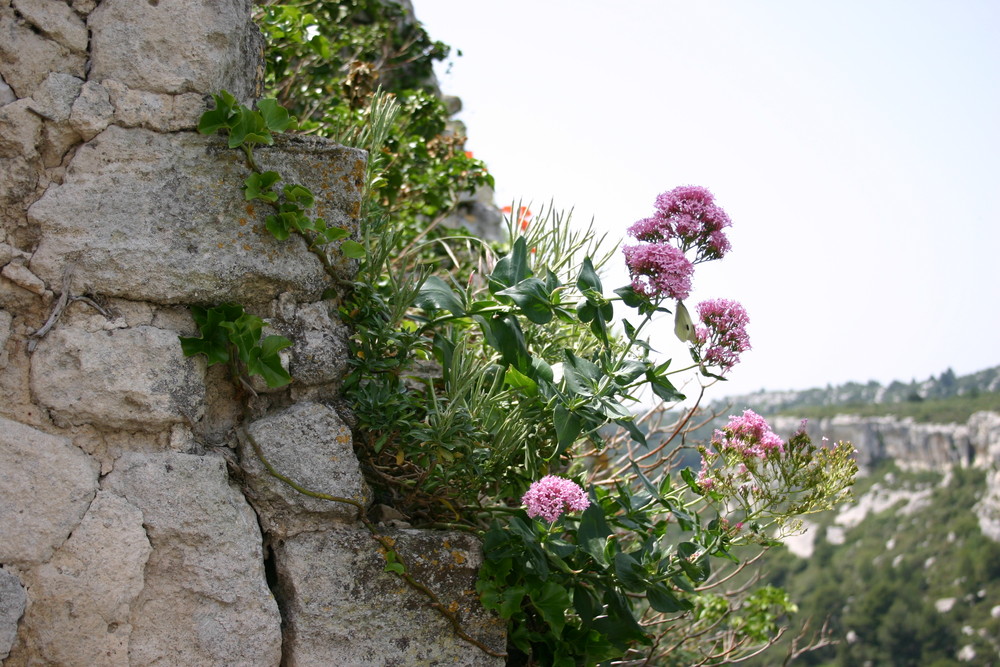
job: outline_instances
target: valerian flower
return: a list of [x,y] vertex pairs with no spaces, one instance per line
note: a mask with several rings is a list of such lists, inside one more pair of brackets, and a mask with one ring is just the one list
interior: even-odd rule
[[723,230],[732,224],[728,215],[715,203],[713,194],[702,186],[682,186],[661,194],[656,198],[654,215],[636,222],[627,231],[638,240],[656,244],[673,242],[684,252],[693,248],[696,252],[694,263],[721,258],[732,248]]
[[522,503],[526,506],[528,516],[533,518],[540,516],[551,522],[555,522],[566,510],[583,511],[591,504],[582,488],[571,480],[552,475],[548,475],[532,484],[522,498]]
[[782,452],[784,448],[784,443],[781,438],[774,433],[764,418],[748,408],[741,416],[731,416],[727,425],[723,429],[714,431],[711,443],[720,451],[732,450],[742,455],[764,459],[770,451]]
[[635,246],[626,246],[622,248],[626,263],[632,278],[632,286],[635,292],[652,298],[665,297],[677,300],[683,300],[690,294],[693,266],[681,250],[665,243]]
[[724,299],[714,299],[698,303],[697,310],[704,326],[698,327],[695,332],[698,347],[701,351],[701,360],[705,364],[719,367],[723,373],[729,370],[739,361],[741,353],[751,349],[746,327],[749,322],[749,317],[741,304],[735,301]]

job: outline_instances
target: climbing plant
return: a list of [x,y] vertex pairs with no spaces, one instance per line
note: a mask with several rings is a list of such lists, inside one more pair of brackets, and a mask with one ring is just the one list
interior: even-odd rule
[[[722,379],[749,348],[746,310],[725,298],[697,304],[697,323],[687,309],[696,264],[722,259],[729,251],[728,217],[707,189],[685,185],[657,196],[653,214],[628,228],[634,242],[622,248],[632,282],[606,290],[600,268],[615,250],[553,209],[529,215],[511,207],[505,243],[491,243],[440,225],[467,191],[493,182],[483,165],[464,151],[462,136],[449,130],[446,109],[430,81],[431,63],[448,52],[393,2],[264,4],[258,16],[271,44],[267,83],[274,97],[251,110],[221,92],[199,129],[227,134],[230,147],[243,150],[252,173],[243,184],[245,197],[275,207],[265,226],[278,241],[297,233],[328,267],[328,251],[360,259],[358,275],[342,296],[336,312],[354,328],[349,373],[342,387],[357,417],[356,452],[380,502],[393,506],[413,524],[467,530],[483,537],[485,561],[477,587],[483,602],[508,622],[508,656],[511,664],[722,664],[764,649],[781,631],[779,621],[795,608],[778,588],[725,592],[724,583],[765,549],[796,529],[796,517],[830,507],[846,497],[856,471],[849,444],[817,448],[802,431],[785,442],[751,410],[733,418],[697,451],[693,464],[679,464],[694,411],[670,419],[663,407],[684,398],[673,381],[678,374],[695,374],[707,386]],[[309,215],[313,194],[257,167],[252,147],[272,142],[271,134],[296,127],[300,129],[370,150],[360,240]],[[185,353],[198,354],[269,377],[282,341],[260,338],[260,326],[234,305],[197,312],[202,338],[184,340]],[[650,321],[673,317],[677,337],[687,344],[691,361],[682,365],[658,359],[646,333]],[[644,416],[636,411],[636,395],[646,387],[662,404]],[[402,555],[386,550],[386,570],[409,577]],[[455,630],[485,650],[450,613]]]

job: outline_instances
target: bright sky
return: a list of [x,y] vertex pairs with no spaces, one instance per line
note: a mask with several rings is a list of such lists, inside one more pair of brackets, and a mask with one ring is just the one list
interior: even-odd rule
[[[460,49],[438,72],[444,92],[462,97],[470,149],[495,175],[498,205],[518,199],[576,209],[573,217],[624,239],[627,226],[652,213],[655,195],[687,183],[710,188],[732,219],[732,253],[723,260],[697,266],[689,307],[706,298],[735,298],[748,308],[752,349],[711,397],[757,390],[796,389],[850,381],[927,379],[951,366],[960,375],[1000,364],[1000,2],[993,0],[840,0],[836,2],[669,0],[506,0],[497,4],[457,0],[414,0],[416,14],[432,37]],[[677,364],[689,359],[672,334],[672,320],[652,331],[652,342]],[[628,281],[622,262],[604,279],[607,291]]]

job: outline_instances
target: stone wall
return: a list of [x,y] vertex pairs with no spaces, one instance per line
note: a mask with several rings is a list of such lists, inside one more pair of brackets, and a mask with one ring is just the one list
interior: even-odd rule
[[[273,665],[502,664],[460,638],[427,599],[384,570],[384,558],[352,506],[305,497],[268,473],[251,446],[255,442],[273,466],[313,491],[372,502],[353,451],[349,413],[337,396],[346,365],[347,331],[324,296],[336,284],[298,238],[278,243],[263,228],[264,211],[243,201],[240,187],[249,170],[225,142],[193,131],[213,92],[226,89],[248,104],[259,92],[263,45],[246,0],[0,0],[0,659],[3,665]],[[294,342],[284,359],[295,381],[288,387],[241,402],[224,368],[182,356],[178,335],[197,335],[188,306],[238,302]],[[467,632],[498,651],[504,644],[502,624],[478,607],[473,585],[481,555],[477,542],[464,535],[383,527],[418,576],[460,617]],[[256,151],[258,162],[317,192],[317,215],[357,233],[364,153],[316,139],[286,138]],[[339,258],[335,278],[350,278],[353,262]]]

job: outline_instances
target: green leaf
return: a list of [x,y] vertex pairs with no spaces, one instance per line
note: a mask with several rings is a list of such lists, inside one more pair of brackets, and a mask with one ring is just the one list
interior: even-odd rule
[[346,257],[353,259],[363,259],[367,254],[364,246],[356,241],[348,239],[343,242],[340,247],[341,253]]
[[498,261],[489,279],[490,292],[495,294],[499,291],[513,286],[532,275],[527,260],[528,251],[524,237],[519,237],[515,242],[510,254],[506,255]]
[[229,128],[233,122],[234,108],[238,105],[237,101],[231,94],[224,90],[221,90],[219,95],[212,95],[217,108],[204,112],[199,120],[198,131],[203,134],[212,134],[222,128]]
[[256,106],[263,117],[266,127],[273,132],[283,132],[289,129],[295,129],[296,122],[294,118],[290,116],[289,112],[274,99],[266,98],[258,101]]
[[527,396],[533,397],[538,395],[538,386],[536,382],[526,375],[522,373],[512,366],[508,366],[505,376],[505,382],[509,385],[518,389]]
[[614,556],[614,569],[617,576],[623,587],[627,590],[634,592],[643,592],[646,588],[646,583],[643,577],[644,572],[643,569],[632,555],[627,553],[619,552]]
[[457,316],[465,316],[465,310],[462,302],[451,287],[443,280],[436,276],[429,276],[421,287],[417,296],[414,300],[413,305],[426,311],[445,310]]
[[541,280],[532,277],[522,280],[513,286],[495,293],[499,296],[505,296],[514,301],[526,318],[537,324],[545,324],[552,320],[553,316],[550,296]]
[[258,343],[264,323],[261,318],[244,312],[241,316],[234,321],[221,322],[220,326],[229,331],[229,339],[236,347],[240,359],[245,365],[250,363],[250,352]]
[[244,182],[244,195],[246,201],[258,199],[270,202],[276,202],[279,194],[269,189],[280,179],[280,175],[276,172],[272,171],[267,171],[262,173],[252,173]]
[[648,303],[648,300],[643,296],[635,292],[634,288],[630,285],[628,285],[614,290],[614,293],[621,297],[623,303],[628,307],[635,308]]
[[566,612],[570,607],[571,602],[569,592],[564,586],[554,581],[547,581],[538,589],[529,590],[529,597],[543,619],[550,627],[555,636],[561,635],[566,619]]
[[646,593],[647,599],[651,607],[656,611],[664,613],[672,613],[686,610],[690,607],[681,600],[666,586],[662,584],[656,584],[648,589]]
[[593,396],[596,386],[603,374],[599,368],[593,363],[575,355],[571,350],[565,350],[566,361],[563,365],[564,377],[567,389],[577,396]]
[[611,535],[612,531],[606,520],[603,508],[598,503],[591,503],[581,516],[579,527],[577,533],[577,541],[580,548],[602,566],[607,567],[608,561],[605,555],[605,550],[607,542],[607,537]]
[[577,282],[577,286],[581,293],[585,293],[589,290],[601,294],[603,290],[601,282],[590,258],[586,257],[583,262]]
[[314,202],[314,195],[309,189],[301,185],[296,184],[284,185],[283,191],[285,195],[286,201],[296,204],[304,208],[309,208],[313,206]]
[[554,423],[557,435],[557,444],[559,450],[564,450],[575,442],[580,435],[582,428],[582,419],[576,414],[568,410],[562,405],[557,405],[554,410]]
[[286,216],[289,214],[280,214],[276,215],[270,215],[265,218],[265,226],[275,239],[282,241],[288,239],[291,233],[289,223]]
[[[351,233],[343,227],[326,227],[325,222],[321,219],[317,219],[317,228],[322,224],[322,228],[319,234],[319,241],[323,244],[328,243],[347,238]],[[361,248],[362,256],[352,258],[362,258],[364,255],[364,247],[358,244]]]
[[384,571],[388,572],[392,572],[401,575],[405,574],[405,568],[401,563],[397,562],[393,562],[391,563],[387,563],[384,568]]
[[520,610],[524,597],[527,593],[527,589],[522,586],[514,586],[505,590],[502,595],[502,602],[499,611],[502,618],[509,619]]

